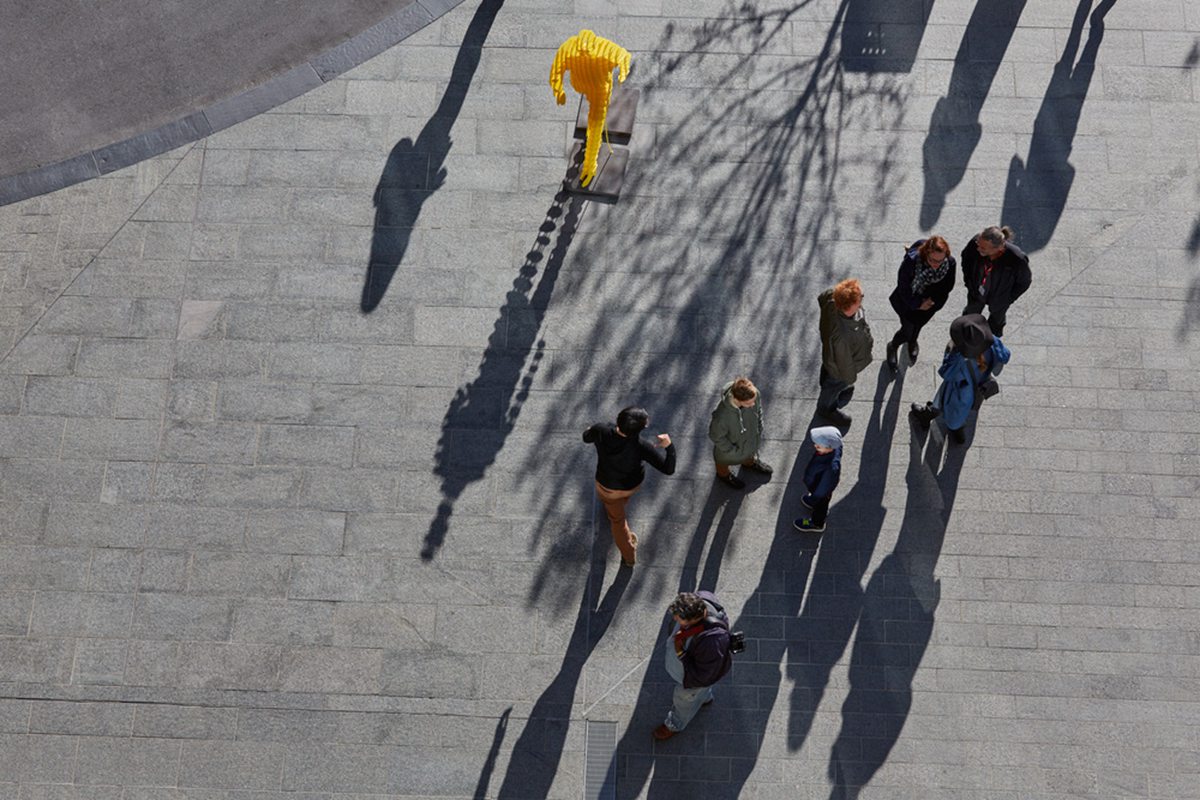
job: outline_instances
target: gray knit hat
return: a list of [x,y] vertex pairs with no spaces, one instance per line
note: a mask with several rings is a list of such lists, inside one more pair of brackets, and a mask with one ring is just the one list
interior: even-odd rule
[[814,445],[831,448],[836,450],[842,447],[842,435],[838,428],[831,426],[825,426],[812,429],[810,435]]

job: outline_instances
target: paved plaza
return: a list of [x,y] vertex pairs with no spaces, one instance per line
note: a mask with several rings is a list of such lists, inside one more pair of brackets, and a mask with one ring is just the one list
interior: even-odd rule
[[[0,800],[396,800],[400,798],[761,798],[765,800],[1184,800],[1200,789],[1200,0],[471,0],[430,3],[429,24],[365,62],[266,112],[118,171],[0,208]],[[936,232],[958,252],[983,226],[1004,222],[1029,254],[1035,282],[1008,315],[1009,364],[962,446],[910,422],[908,404],[931,397],[946,329],[966,298],[961,284],[923,336],[920,359],[893,377],[882,358],[898,322],[887,301],[905,245]],[[631,50],[640,99],[621,200],[606,205],[562,192],[577,105],[555,106],[546,78],[558,43],[587,27]],[[818,385],[817,293],[851,275],[862,280],[877,360],[858,378],[839,489],[823,537],[794,533]],[[749,643],[709,706],[676,738],[655,742],[673,687],[660,658],[670,599],[695,586],[715,590]],[[629,508],[641,544],[635,569],[621,567],[592,484],[595,453],[579,434],[636,402],[679,448],[676,475],[651,474]],[[714,480],[706,425],[723,385],[743,373],[762,389],[772,476],[737,492]]]

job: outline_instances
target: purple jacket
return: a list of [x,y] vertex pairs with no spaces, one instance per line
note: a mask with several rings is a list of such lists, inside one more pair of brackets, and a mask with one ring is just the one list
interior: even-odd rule
[[706,591],[696,592],[709,606],[709,614],[704,623],[704,630],[690,638],[681,661],[684,668],[684,688],[698,688],[713,685],[728,673],[732,666],[732,655],[729,651],[730,637],[728,617],[714,595]]

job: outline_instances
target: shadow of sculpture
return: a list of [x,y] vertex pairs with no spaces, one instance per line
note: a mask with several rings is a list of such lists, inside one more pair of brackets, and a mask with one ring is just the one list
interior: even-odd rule
[[[707,61],[711,51],[769,55],[788,43],[792,24],[812,8],[812,0],[760,11],[754,2],[740,3],[737,16],[705,21],[691,28],[669,26],[655,49],[664,53],[663,68],[641,84],[643,105],[658,108],[665,120],[654,125],[653,151],[640,149],[635,135],[620,203],[590,210],[582,234],[604,240],[605,248],[582,248],[572,261],[574,279],[555,295],[555,311],[546,328],[555,350],[538,379],[547,408],[539,408],[543,436],[580,428],[596,418],[598,393],[643,398],[648,408],[689,407],[700,393],[714,392],[732,369],[754,375],[815,375],[820,348],[795,345],[817,340],[816,317],[798,310],[814,309],[816,295],[844,275],[846,249],[840,241],[847,227],[876,226],[886,219],[900,175],[877,166],[880,149],[894,153],[905,108],[905,80],[890,74],[846,74],[837,56],[841,22],[848,0],[839,3],[824,38],[810,57]],[[529,533],[536,545],[552,538],[561,504],[547,496],[536,498]],[[531,452],[523,464],[523,475],[548,472],[543,456]],[[642,497],[638,515],[664,513],[666,500]],[[858,146],[855,131],[871,131],[871,147]],[[870,192],[853,182],[870,171]],[[695,89],[697,72],[706,76],[704,91]],[[585,314],[589,324],[579,325],[571,314]]]
[[374,194],[376,210],[371,248],[361,302],[362,312],[371,313],[381,302],[408,248],[413,231],[425,202],[444,184],[447,174],[444,164],[452,146],[450,132],[460,112],[481,57],[481,50],[504,0],[483,0],[470,22],[459,50],[445,91],[434,114],[425,125],[415,141],[406,137],[395,145],[389,155]]
[[980,115],[1027,0],[1000,0],[996,2],[976,2],[954,59],[954,65],[946,95],[937,101],[927,131],[922,150],[924,187],[919,220],[922,229],[930,230],[939,220],[948,195],[962,180],[972,156],[982,137]]
[[[940,432],[929,433],[914,424],[910,444],[906,507],[896,545],[873,573],[863,595],[849,666],[849,691],[841,709],[842,725],[831,751],[828,774],[832,783],[831,800],[854,800],[887,759],[902,731],[913,703],[912,682],[930,641],[941,590],[935,572],[952,509],[967,445],[947,445]],[[966,432],[973,436],[973,423]]]
[[1091,13],[1087,41],[1080,53],[1084,25],[1088,18],[1093,0],[1080,0],[1063,54],[1057,63],[1035,120],[1027,160],[1014,155],[1010,164],[1001,219],[1015,228],[1018,243],[1025,252],[1032,253],[1047,245],[1063,213],[1075,176],[1075,169],[1069,160],[1078,124],[1096,66],[1095,61],[1104,33],[1104,17],[1117,0],[1102,0]]
[[[482,478],[501,450],[519,415],[544,354],[544,342],[540,338],[541,326],[559,274],[578,225],[583,201],[567,194],[565,181],[540,227],[533,247],[526,255],[497,318],[480,363],[477,377],[457,391],[445,414],[435,457],[435,474],[440,478],[442,499],[425,538],[421,558],[431,560],[444,542],[455,503],[467,487]],[[539,277],[539,267],[556,228],[557,237]]]
[[[582,671],[589,657],[609,626],[634,571],[621,567],[601,600],[600,595],[606,565],[605,548],[594,547],[591,567],[583,592],[574,628],[566,645],[562,663],[556,676],[537,699],[516,742],[497,798],[548,798],[561,759],[571,719],[571,711]],[[607,538],[608,532],[602,526],[595,535]]]

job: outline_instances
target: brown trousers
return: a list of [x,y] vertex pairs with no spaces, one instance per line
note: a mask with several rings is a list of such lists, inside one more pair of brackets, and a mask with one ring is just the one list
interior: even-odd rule
[[625,509],[628,501],[641,487],[639,486],[629,490],[616,490],[605,487],[597,481],[595,485],[597,495],[604,507],[609,520],[612,536],[623,560],[630,564],[635,563],[637,538],[628,525]]

